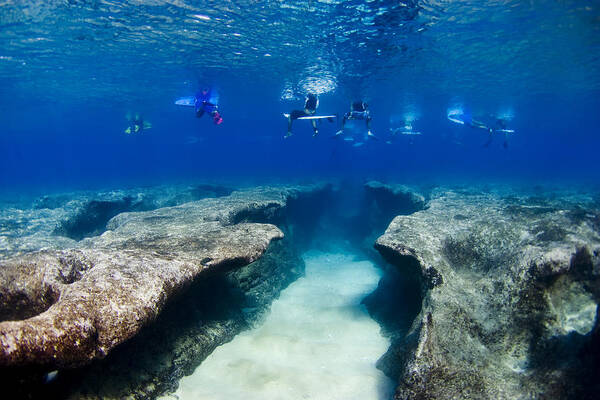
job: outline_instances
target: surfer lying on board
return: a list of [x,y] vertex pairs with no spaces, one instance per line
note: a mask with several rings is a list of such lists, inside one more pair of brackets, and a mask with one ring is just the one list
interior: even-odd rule
[[209,113],[213,119],[213,121],[216,125],[220,125],[223,121],[223,119],[218,111],[218,94],[210,89],[205,87],[203,88],[196,94],[194,104],[196,115],[199,118],[203,116],[205,112]]
[[488,139],[483,146],[488,147],[492,141],[494,133],[504,133],[504,141],[503,146],[506,150],[508,146],[508,133],[514,133],[514,129],[507,129],[506,123],[505,119],[497,118],[493,128],[481,122],[474,119],[468,114],[466,114],[459,110],[454,110],[449,112],[447,116],[450,121],[473,128],[484,130],[488,132]]
[[368,104],[360,100],[351,103],[350,111],[345,114],[343,118],[341,129],[337,132],[335,136],[339,136],[343,133],[345,126],[347,120],[365,120],[367,129],[367,138],[376,138],[371,131],[371,119],[370,112],[368,108]]
[[[288,127],[287,132],[284,138],[289,138],[292,134],[291,130],[292,128],[292,121],[301,117],[313,116],[316,112],[319,102],[317,95],[310,93],[306,96],[304,107],[304,110],[292,110],[290,114],[287,114],[288,123]],[[317,136],[318,131],[315,119],[311,120],[314,132],[313,136]]]

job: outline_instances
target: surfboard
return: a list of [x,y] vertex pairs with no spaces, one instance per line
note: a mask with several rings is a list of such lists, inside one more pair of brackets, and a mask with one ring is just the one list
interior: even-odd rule
[[448,118],[449,120],[458,124],[464,125],[465,123],[465,122],[451,115],[449,115]]
[[421,135],[421,132],[419,131],[407,130],[400,130],[403,128],[399,128],[395,129],[390,129],[392,135],[396,135],[400,134],[405,135]]
[[498,132],[509,133],[513,133],[516,131],[512,129],[499,129],[495,131]]
[[[319,119],[336,118],[336,116],[334,115],[322,115],[318,116],[314,115],[316,116],[307,116],[296,118],[299,120],[312,120]],[[285,118],[289,118],[290,114],[286,113],[282,114]]]
[[195,97],[193,96],[186,96],[188,97],[183,97],[176,99],[175,103],[176,105],[185,106],[189,106],[194,107],[195,105]]

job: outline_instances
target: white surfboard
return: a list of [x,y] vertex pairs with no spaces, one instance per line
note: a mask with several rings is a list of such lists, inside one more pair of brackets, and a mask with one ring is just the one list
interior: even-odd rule
[[457,118],[456,119],[457,115],[448,115],[447,119],[448,118],[451,121],[458,124],[464,125],[465,123],[464,121]]
[[195,105],[195,97],[193,96],[188,96],[186,97],[182,97],[177,99],[175,102],[176,105],[185,106],[189,106],[194,107]]
[[393,135],[399,135],[397,134],[406,135],[421,135],[421,132],[419,131],[407,130],[400,130],[400,128],[396,129],[391,129],[392,136]]
[[[308,120],[321,119],[332,118],[336,118],[336,116],[334,115],[322,115],[318,116],[314,115],[316,116],[307,116],[296,118],[299,120]],[[289,118],[291,114],[285,113],[282,115],[286,118]]]
[[513,133],[516,131],[512,129],[499,129],[495,131],[498,132],[509,133]]

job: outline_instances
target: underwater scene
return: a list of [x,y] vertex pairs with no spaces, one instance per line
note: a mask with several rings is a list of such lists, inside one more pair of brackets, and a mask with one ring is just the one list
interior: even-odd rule
[[573,399],[598,399],[600,387],[600,0],[200,0],[0,0],[0,382],[6,399],[252,400]]

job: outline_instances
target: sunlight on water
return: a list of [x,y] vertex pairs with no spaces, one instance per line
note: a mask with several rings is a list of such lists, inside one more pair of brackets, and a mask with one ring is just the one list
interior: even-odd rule
[[354,261],[350,255],[315,253],[305,254],[306,275],[288,287],[274,303],[263,325],[239,335],[231,342],[215,350],[192,375],[182,379],[175,395],[180,399],[227,399],[241,396],[246,399],[387,399],[392,396],[394,383],[375,368],[376,361],[388,349],[389,341],[380,335],[380,329],[360,303],[363,297],[375,289],[380,278],[380,272],[368,261]]

